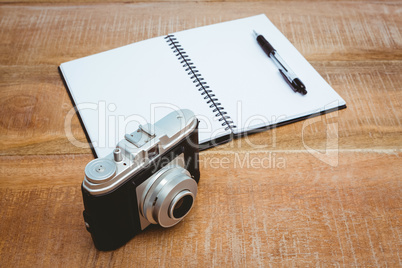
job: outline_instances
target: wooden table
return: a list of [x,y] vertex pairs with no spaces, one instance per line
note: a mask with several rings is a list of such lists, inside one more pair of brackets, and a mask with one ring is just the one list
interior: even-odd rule
[[[166,266],[170,267],[217,266],[301,266],[370,266],[393,267],[402,265],[401,189],[402,108],[402,3],[398,1],[352,1],[218,2],[126,2],[102,0],[92,2],[23,0],[15,3],[3,0],[0,6],[0,267],[107,266]],[[271,20],[346,101],[349,108],[338,112],[253,135],[201,153],[201,179],[195,208],[181,223],[169,229],[153,226],[131,240],[127,245],[113,252],[100,252],[95,249],[82,219],[83,206],[80,189],[85,165],[93,158],[90,150],[75,147],[66,138],[64,120],[72,104],[57,70],[60,63],[167,33],[249,16],[265,13]],[[75,116],[72,129],[75,137],[85,142],[85,135]]]

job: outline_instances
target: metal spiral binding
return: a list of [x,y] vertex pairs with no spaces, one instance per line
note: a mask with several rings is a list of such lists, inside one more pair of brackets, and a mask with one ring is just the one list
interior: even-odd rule
[[222,126],[226,126],[225,131],[230,129],[233,133],[233,128],[237,128],[236,127],[230,117],[224,109],[222,105],[213,93],[213,92],[204,80],[202,76],[196,68],[191,60],[187,54],[173,35],[167,35],[165,38],[167,42],[173,51],[177,55],[175,55],[183,66],[195,85],[201,93],[204,98],[211,109],[213,108],[213,113],[216,113],[214,117],[220,117],[219,120]]

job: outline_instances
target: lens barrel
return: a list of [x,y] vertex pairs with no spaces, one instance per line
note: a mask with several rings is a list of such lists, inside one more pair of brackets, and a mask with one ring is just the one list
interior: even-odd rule
[[190,173],[188,171],[181,167],[176,166],[171,168],[163,169],[159,173],[154,175],[154,178],[150,181],[145,189],[140,207],[142,215],[150,222],[154,224],[158,224],[164,227],[170,227],[176,224],[184,218],[192,208],[197,192],[197,184],[195,180],[190,177]]

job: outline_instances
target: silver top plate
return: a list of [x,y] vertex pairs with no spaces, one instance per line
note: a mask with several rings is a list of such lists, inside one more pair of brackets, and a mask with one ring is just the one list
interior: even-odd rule
[[86,166],[83,186],[91,195],[97,195],[106,193],[114,189],[129,179],[166,152],[193,132],[197,125],[197,119],[191,110],[184,109],[172,112],[154,124],[141,125],[138,130],[130,134],[127,134],[125,138],[119,142],[115,150],[105,157],[93,160]]

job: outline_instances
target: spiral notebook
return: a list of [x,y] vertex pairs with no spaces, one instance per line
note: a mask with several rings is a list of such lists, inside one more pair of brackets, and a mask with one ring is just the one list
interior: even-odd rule
[[[346,103],[304,58],[286,38],[269,20],[264,14],[251,17],[188,30],[150,39],[61,64],[60,71],[78,111],[84,127],[98,157],[102,157],[110,153],[120,139],[124,138],[124,134],[135,131],[140,124],[153,123],[172,111],[179,109],[191,109],[199,119],[199,139],[202,150],[246,133],[274,127],[300,120],[312,115],[316,115],[346,107]],[[253,34],[253,29],[266,37],[306,86],[308,94],[304,96],[292,91],[282,77],[274,64],[260,48]]]

